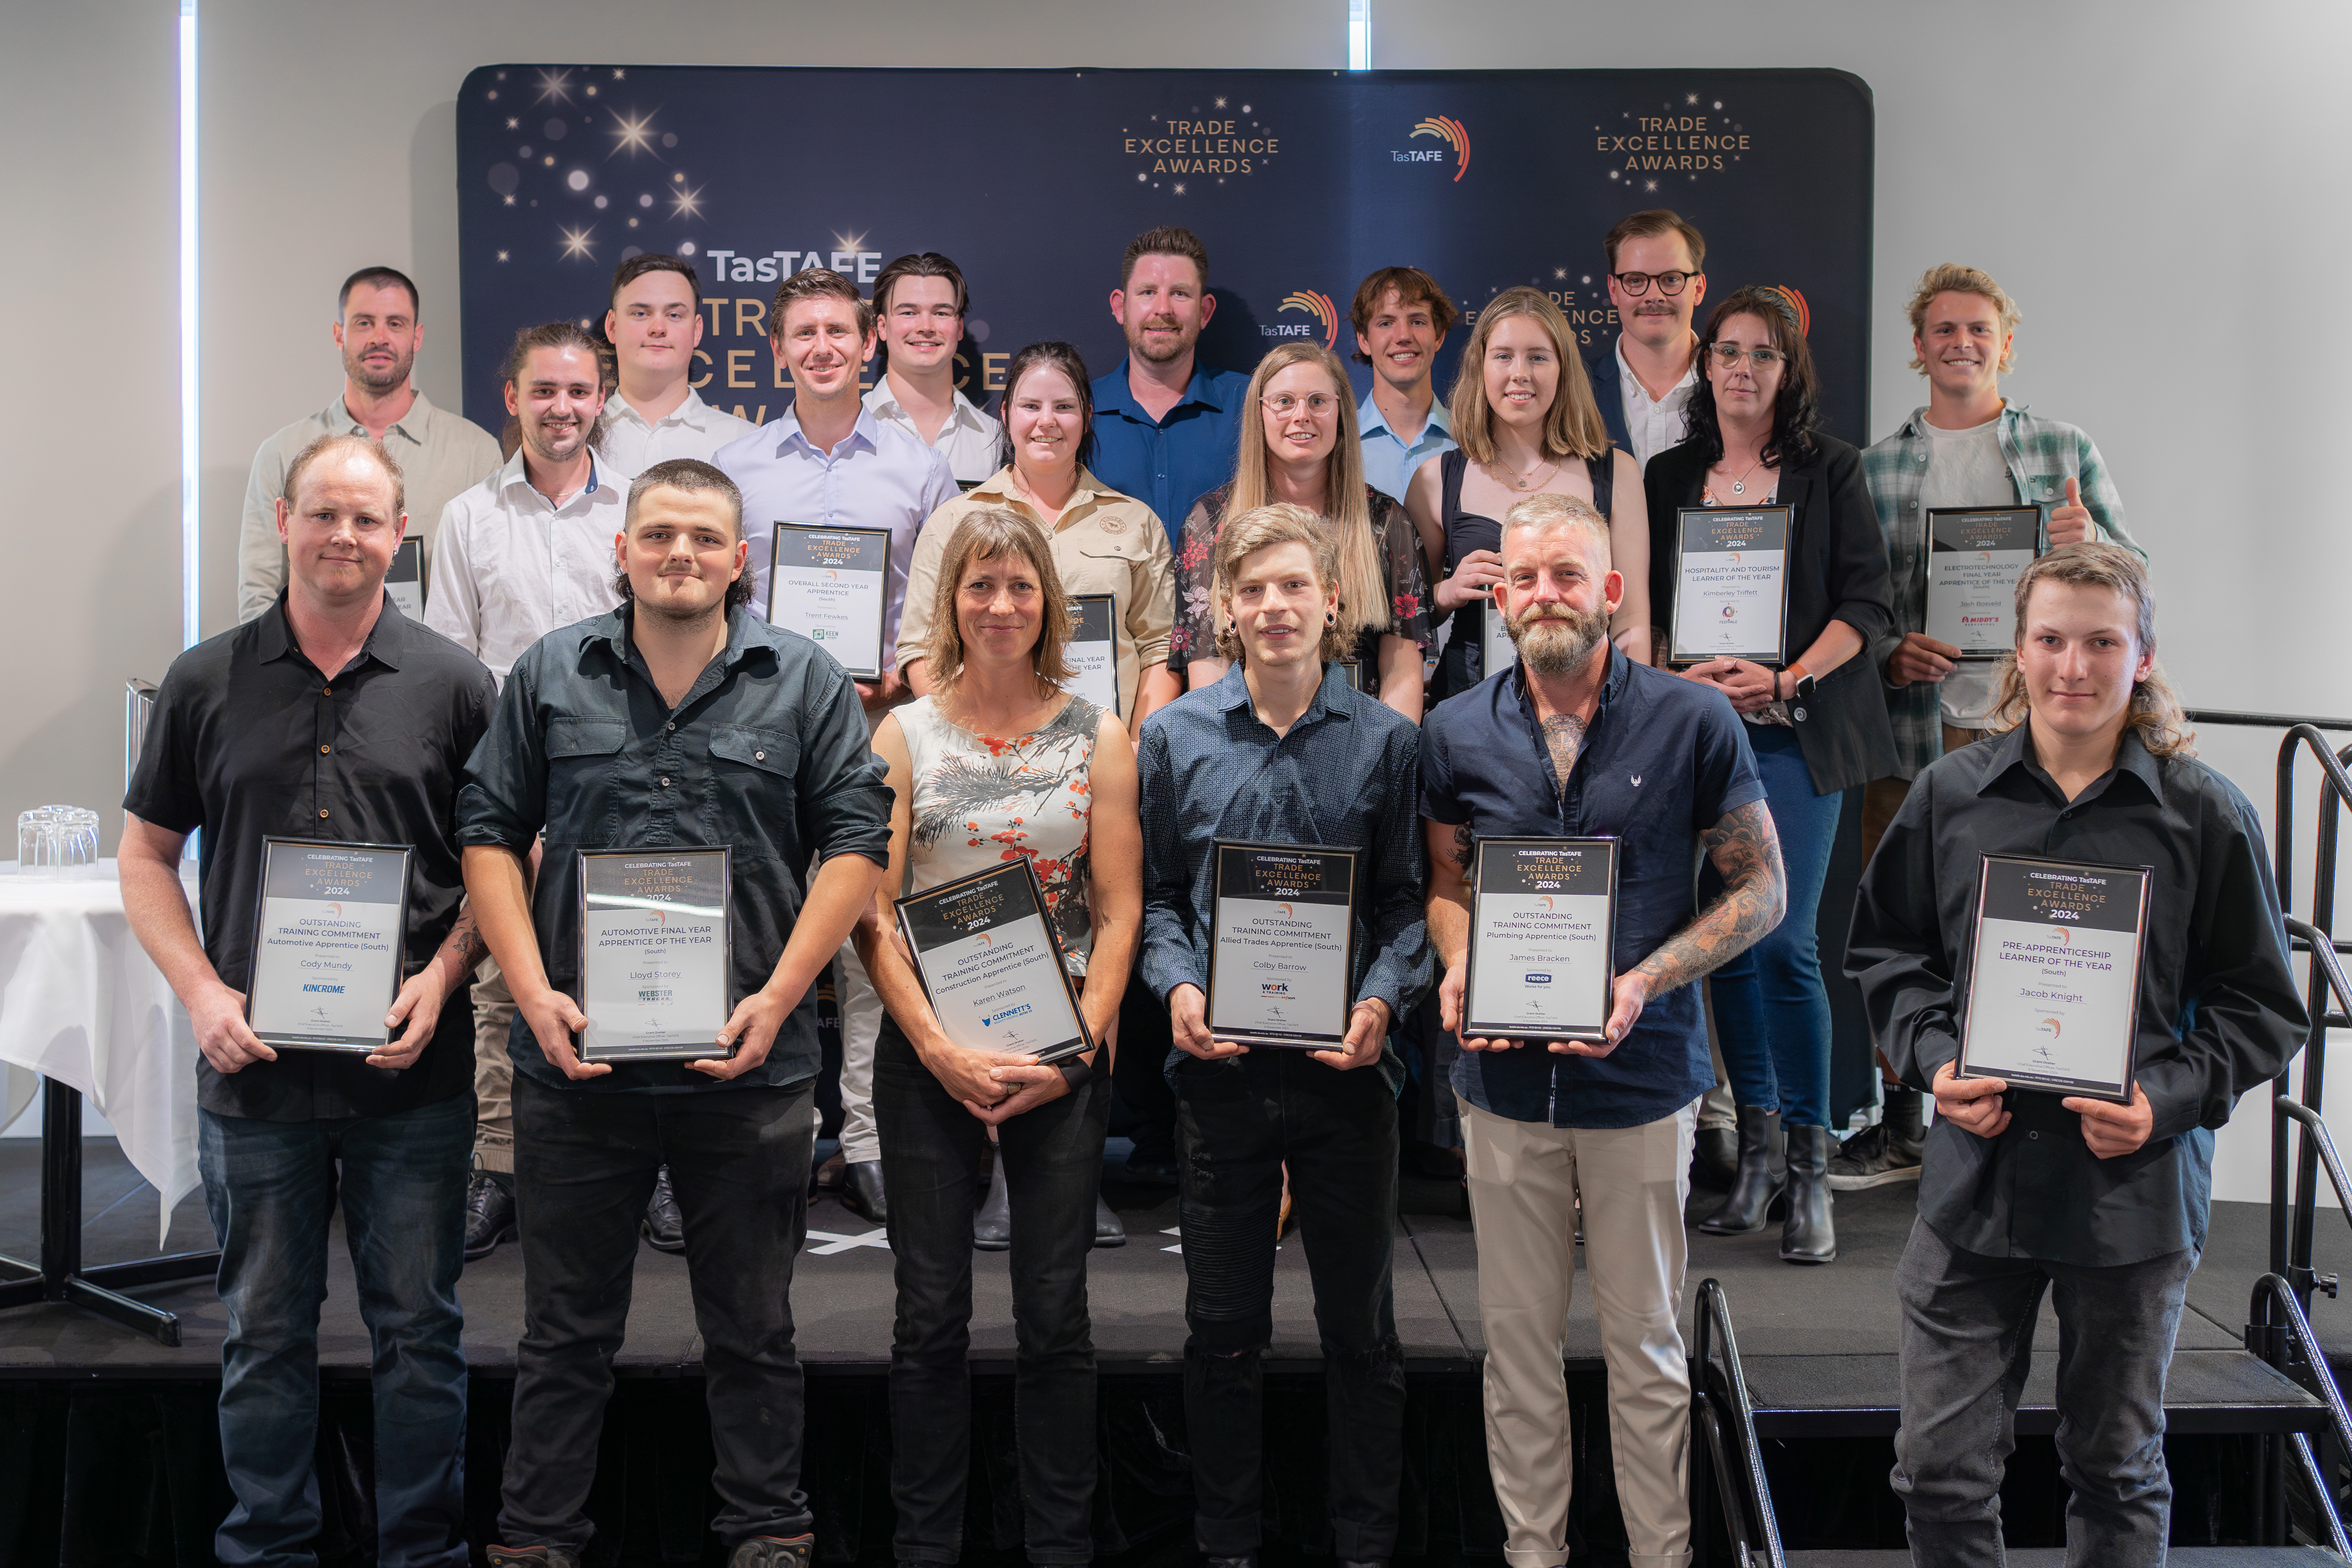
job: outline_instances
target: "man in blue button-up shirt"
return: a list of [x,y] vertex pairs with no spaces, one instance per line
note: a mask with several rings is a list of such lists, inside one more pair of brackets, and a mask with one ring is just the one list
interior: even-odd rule
[[1238,420],[1249,377],[1200,364],[1196,352],[1199,337],[1214,312],[1215,301],[1207,291],[1205,250],[1197,237],[1185,228],[1161,226],[1132,240],[1124,257],[1121,287],[1109,295],[1110,307],[1125,335],[1130,351],[1119,367],[1092,383],[1095,451],[1088,467],[1107,486],[1148,503],[1169,532],[1171,550],[1180,548],[1184,518],[1198,497],[1234,478],[1236,464]]
[[[1504,519],[1498,603],[1520,657],[1516,666],[1438,706],[1424,726],[1421,805],[1431,852],[1430,934],[1445,973],[1440,993],[1443,1026],[1459,1029],[1472,908],[1466,878],[1479,837],[1615,837],[1619,851],[1612,1012],[1601,1044],[1465,1038],[1454,1085],[1463,1097],[1467,1177],[1478,1251],[1489,1460],[1513,1568],[1545,1568],[1564,1562],[1571,1472],[1562,1342],[1572,1283],[1579,1197],[1588,1269],[1610,1285],[1595,1298],[1609,1372],[1613,1458],[1633,1563],[1686,1563],[1691,1545],[1687,1483],[1688,1373],[1677,1321],[1686,1253],[1683,1223],[1696,1100],[1714,1081],[1694,981],[1749,946],[1780,921],[1787,894],[1775,829],[1742,724],[1719,692],[1624,658],[1606,635],[1623,582],[1610,565],[1607,523],[1582,500],[1542,493],[1516,504]],[[1727,887],[1703,911],[1695,908],[1693,866],[1703,847]]]
[[1356,361],[1372,367],[1372,384],[1357,414],[1365,482],[1382,493],[1402,501],[1413,474],[1427,458],[1454,449],[1445,405],[1436,395],[1433,384],[1434,356],[1461,314],[1430,274],[1414,267],[1388,267],[1366,276],[1356,291],[1350,317],[1357,342]]

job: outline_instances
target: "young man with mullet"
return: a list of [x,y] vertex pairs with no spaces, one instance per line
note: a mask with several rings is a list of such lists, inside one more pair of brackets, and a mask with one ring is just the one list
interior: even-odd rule
[[757,427],[750,421],[710,405],[690,385],[705,326],[698,275],[691,264],[671,254],[642,253],[622,261],[614,271],[604,328],[616,361],[618,385],[604,405],[597,447],[605,461],[623,480],[630,479],[656,462],[685,457],[708,461],[720,447]]
[[[321,1521],[315,1473],[319,1307],[327,1296],[331,1215],[340,1207],[373,1357],[375,1560],[390,1568],[463,1568],[468,1560],[462,1477],[468,1376],[457,1297],[467,1149],[474,1134],[472,1020],[462,990],[484,950],[463,895],[454,825],[464,763],[488,725],[495,689],[478,661],[404,617],[382,587],[404,523],[401,475],[379,444],[362,436],[322,435],[292,459],[275,513],[289,567],[285,589],[261,616],[185,651],[167,671],[128,792],[120,864],[131,928],[188,1012],[198,1047],[196,1138],[208,1212],[221,1244],[218,1291],[228,1310],[218,1415],[222,1458],[234,1506],[214,1540],[218,1561],[236,1564],[311,1563]],[[267,1046],[245,1022],[256,957],[265,837],[411,847],[403,984],[383,1021],[390,1040],[365,1057]],[[184,837],[201,827],[200,941],[178,877]]]
[[[1696,1100],[1714,1079],[1694,981],[1748,947],[1780,920],[1788,892],[1775,829],[1744,726],[1720,691],[1628,659],[1607,635],[1624,582],[1611,564],[1607,525],[1587,501],[1542,492],[1515,504],[1502,520],[1502,579],[1493,593],[1519,655],[1517,664],[1436,707],[1423,729],[1420,796],[1432,865],[1428,927],[1442,969],[1442,1026],[1462,1033],[1475,843],[1486,837],[1615,837],[1620,857],[1612,1009],[1600,1044],[1465,1037],[1454,1080],[1464,1105],[1467,1180],[1478,1254],[1488,1460],[1505,1523],[1508,1568],[1558,1568],[1566,1562],[1572,1463],[1562,1355],[1580,1220],[1608,1372],[1612,1460],[1633,1565],[1662,1568],[1690,1562],[1688,1364],[1677,1322],[1687,1253],[1684,1224]],[[1701,911],[1692,869],[1703,851],[1724,879],[1724,892]]]
[[944,457],[960,487],[968,488],[995,473],[1002,465],[1003,426],[979,409],[956,387],[957,349],[963,337],[970,298],[962,273],[952,259],[937,252],[903,255],[884,268],[874,285],[873,306],[877,338],[882,353],[883,374],[862,401],[877,419],[912,436]]
[[[1884,1051],[1907,1084],[1935,1097],[1915,1224],[1895,1279],[1902,1309],[1902,1413],[1891,1483],[1906,1507],[1912,1560],[1927,1568],[1975,1568],[2003,1561],[1999,1489],[2042,1296],[2052,1292],[2058,1320],[2057,1448],[2068,1483],[2068,1563],[2125,1568],[2164,1562],[2172,1491],[2163,1451],[2165,1378],[2191,1273],[2206,1239],[2213,1137],[2240,1097],[2279,1073],[2307,1030],[2256,809],[2225,778],[2195,760],[2184,716],[2156,659],[2155,607],[2145,563],[2128,549],[2101,542],[2062,546],[2031,564],[2017,585],[2015,658],[2003,667],[1993,716],[2006,731],[1927,763],[1890,824],[1862,880],[1846,960]],[[2128,1105],[1955,1077],[1980,856],[1986,852],[2151,869]]]
[[[1584,363],[1612,441],[1631,452],[1643,470],[1654,455],[1684,440],[1685,411],[1698,378],[1694,314],[1706,295],[1705,239],[1696,227],[1669,209],[1649,209],[1625,216],[1603,237],[1608,294],[1621,328],[1611,348],[1588,354]],[[1663,617],[1666,608],[1655,605],[1653,614]]]
[[[1214,576],[1218,650],[1232,662],[1219,680],[1180,700],[1144,723],[1139,755],[1145,833],[1145,981],[1169,1008],[1182,1151],[1180,1213],[1188,1283],[1184,1392],[1196,1497],[1196,1544],[1215,1568],[1252,1568],[1260,1546],[1263,1429],[1261,1360],[1271,1340],[1274,1270],[1285,1175],[1308,1258],[1330,1409],[1328,1484],[1334,1555],[1349,1568],[1388,1562],[1396,1538],[1405,1390],[1392,1310],[1391,1235],[1399,1149],[1396,1097],[1404,1071],[1390,1031],[1425,993],[1431,975],[1423,908],[1424,864],[1414,809],[1420,731],[1391,708],[1351,688],[1339,668],[1340,565],[1329,529],[1304,507],[1276,503],[1237,514],[1219,532]],[[1347,1032],[1338,1047],[1307,1053],[1215,1040],[1205,1021],[1213,932],[1214,841],[1354,847],[1361,894]]]
[[1385,495],[1402,501],[1414,472],[1425,459],[1453,449],[1445,406],[1433,389],[1433,358],[1461,314],[1433,277],[1416,267],[1389,267],[1368,275],[1358,287],[1350,311],[1357,346],[1353,358],[1373,369],[1371,387],[1357,414],[1365,481]]
[[[639,1217],[665,1164],[685,1219],[685,1252],[707,1361],[720,1535],[730,1568],[809,1568],[813,1519],[799,1483],[803,1407],[787,1293],[804,1234],[818,1060],[812,985],[872,898],[888,853],[888,793],[849,679],[817,647],[749,613],[740,492],[710,465],[683,458],[655,465],[635,481],[615,552],[620,607],[547,636],[515,663],[490,731],[470,761],[457,814],[467,887],[524,1021],[512,1039],[525,1315],[494,1565],[579,1568],[593,1531],[584,1511],[628,1309]],[[731,849],[730,986],[738,1001],[717,1037],[729,1054],[687,1062],[582,1062],[580,851],[655,846]],[[526,859],[543,835],[546,855],[534,884]]]
[[[891,534],[882,640],[887,665],[879,679],[855,683],[870,726],[913,694],[898,668],[896,651],[913,551],[925,520],[961,492],[945,456],[906,429],[882,421],[859,400],[860,371],[876,346],[873,315],[853,283],[835,271],[809,268],[779,285],[770,316],[772,350],[793,385],[793,402],[778,418],[724,447],[712,460],[742,490],[752,614],[766,616],[774,527],[779,523],[882,530]],[[854,947],[844,942],[837,957],[842,1034],[842,1199],[847,1207],[876,1224],[887,1223],[887,1197],[872,1104],[872,1064],[884,1011]]]
[[[1945,263],[1926,272],[1908,307],[1916,368],[1927,380],[1930,402],[1864,455],[1864,469],[1890,557],[1895,636],[1869,653],[1882,669],[1899,763],[1897,775],[1865,784],[1862,852],[1868,859],[1919,771],[1944,752],[1977,741],[1992,727],[1999,665],[1993,661],[1958,662],[1959,648],[1926,635],[1925,512],[1929,509],[2037,507],[2044,512],[2047,548],[2101,539],[2146,555],[2125,528],[2121,500],[2094,442],[2078,427],[2038,416],[2001,397],[2000,377],[2011,369],[2019,310],[1996,281],[1978,268]],[[1847,1141],[1826,1167],[1829,1187],[1844,1192],[1918,1178],[1924,1131],[1920,1095],[1886,1078],[1881,1121]]]

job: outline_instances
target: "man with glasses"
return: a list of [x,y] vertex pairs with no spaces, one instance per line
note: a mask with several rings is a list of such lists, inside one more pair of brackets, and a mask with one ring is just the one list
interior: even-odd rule
[[875,285],[872,303],[884,374],[862,401],[877,421],[901,429],[944,456],[959,486],[966,489],[994,473],[1003,464],[1003,426],[973,405],[956,385],[957,351],[964,334],[969,296],[964,278],[953,259],[934,251],[903,256],[885,266]]
[[1586,368],[1612,441],[1630,451],[1644,469],[1653,455],[1684,439],[1685,413],[1697,377],[1693,315],[1706,295],[1705,241],[1699,230],[1671,210],[1650,209],[1623,217],[1604,237],[1609,296],[1622,329],[1612,349],[1586,356]]

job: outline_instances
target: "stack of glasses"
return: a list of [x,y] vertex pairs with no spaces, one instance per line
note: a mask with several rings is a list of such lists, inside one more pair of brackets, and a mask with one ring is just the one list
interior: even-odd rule
[[53,805],[33,808],[19,814],[17,875],[57,879],[94,876],[99,861],[99,816],[95,811],[76,806]]

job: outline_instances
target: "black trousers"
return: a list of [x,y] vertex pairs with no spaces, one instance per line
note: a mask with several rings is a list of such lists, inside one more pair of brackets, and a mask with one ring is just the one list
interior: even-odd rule
[[1341,1072],[1290,1049],[1263,1048],[1219,1062],[1183,1058],[1175,1074],[1181,1145],[1180,1219],[1188,1279],[1185,1402],[1196,1491],[1196,1542],[1204,1555],[1234,1556],[1259,1548],[1262,1476],[1262,1355],[1270,1342],[1277,1216],[1286,1163],[1300,1240],[1307,1251],[1326,1373],[1328,1495],[1338,1558],[1360,1561],[1391,1558],[1396,1532],[1406,1389],[1394,1325],[1391,1268],[1398,1154],[1397,1109],[1391,1087],[1370,1068]]
[[[986,1129],[925,1068],[898,1023],[885,1016],[876,1051],[874,1104],[880,1137],[898,1293],[889,1385],[896,1555],[900,1563],[955,1563],[961,1552],[971,1433],[970,1321],[972,1310],[972,1228]],[[1078,1090],[1002,1123],[998,1156],[1009,1197],[1013,1238],[1009,1261],[1016,1336],[1015,1419],[1027,1557],[1037,1564],[1082,1564],[1093,1560],[1091,1518],[1097,1470],[1096,1374],[1086,1285],[1111,1089],[1108,1076],[1097,1076]]]
[[518,1072],[513,1084],[516,1194],[524,1267],[525,1325],[520,1342],[499,1527],[502,1544],[583,1546],[593,1533],[583,1507],[595,1474],[600,1432],[626,1321],[641,1221],[660,1166],[667,1163],[684,1223],[690,1286],[703,1352],[720,1510],[712,1526],[730,1548],[755,1535],[790,1537],[809,1531],[813,1519],[800,1482],[805,1396],[788,1297],[794,1262],[806,1235],[806,1194],[816,1121],[811,1085],[670,1094],[601,1093],[551,1088]]

